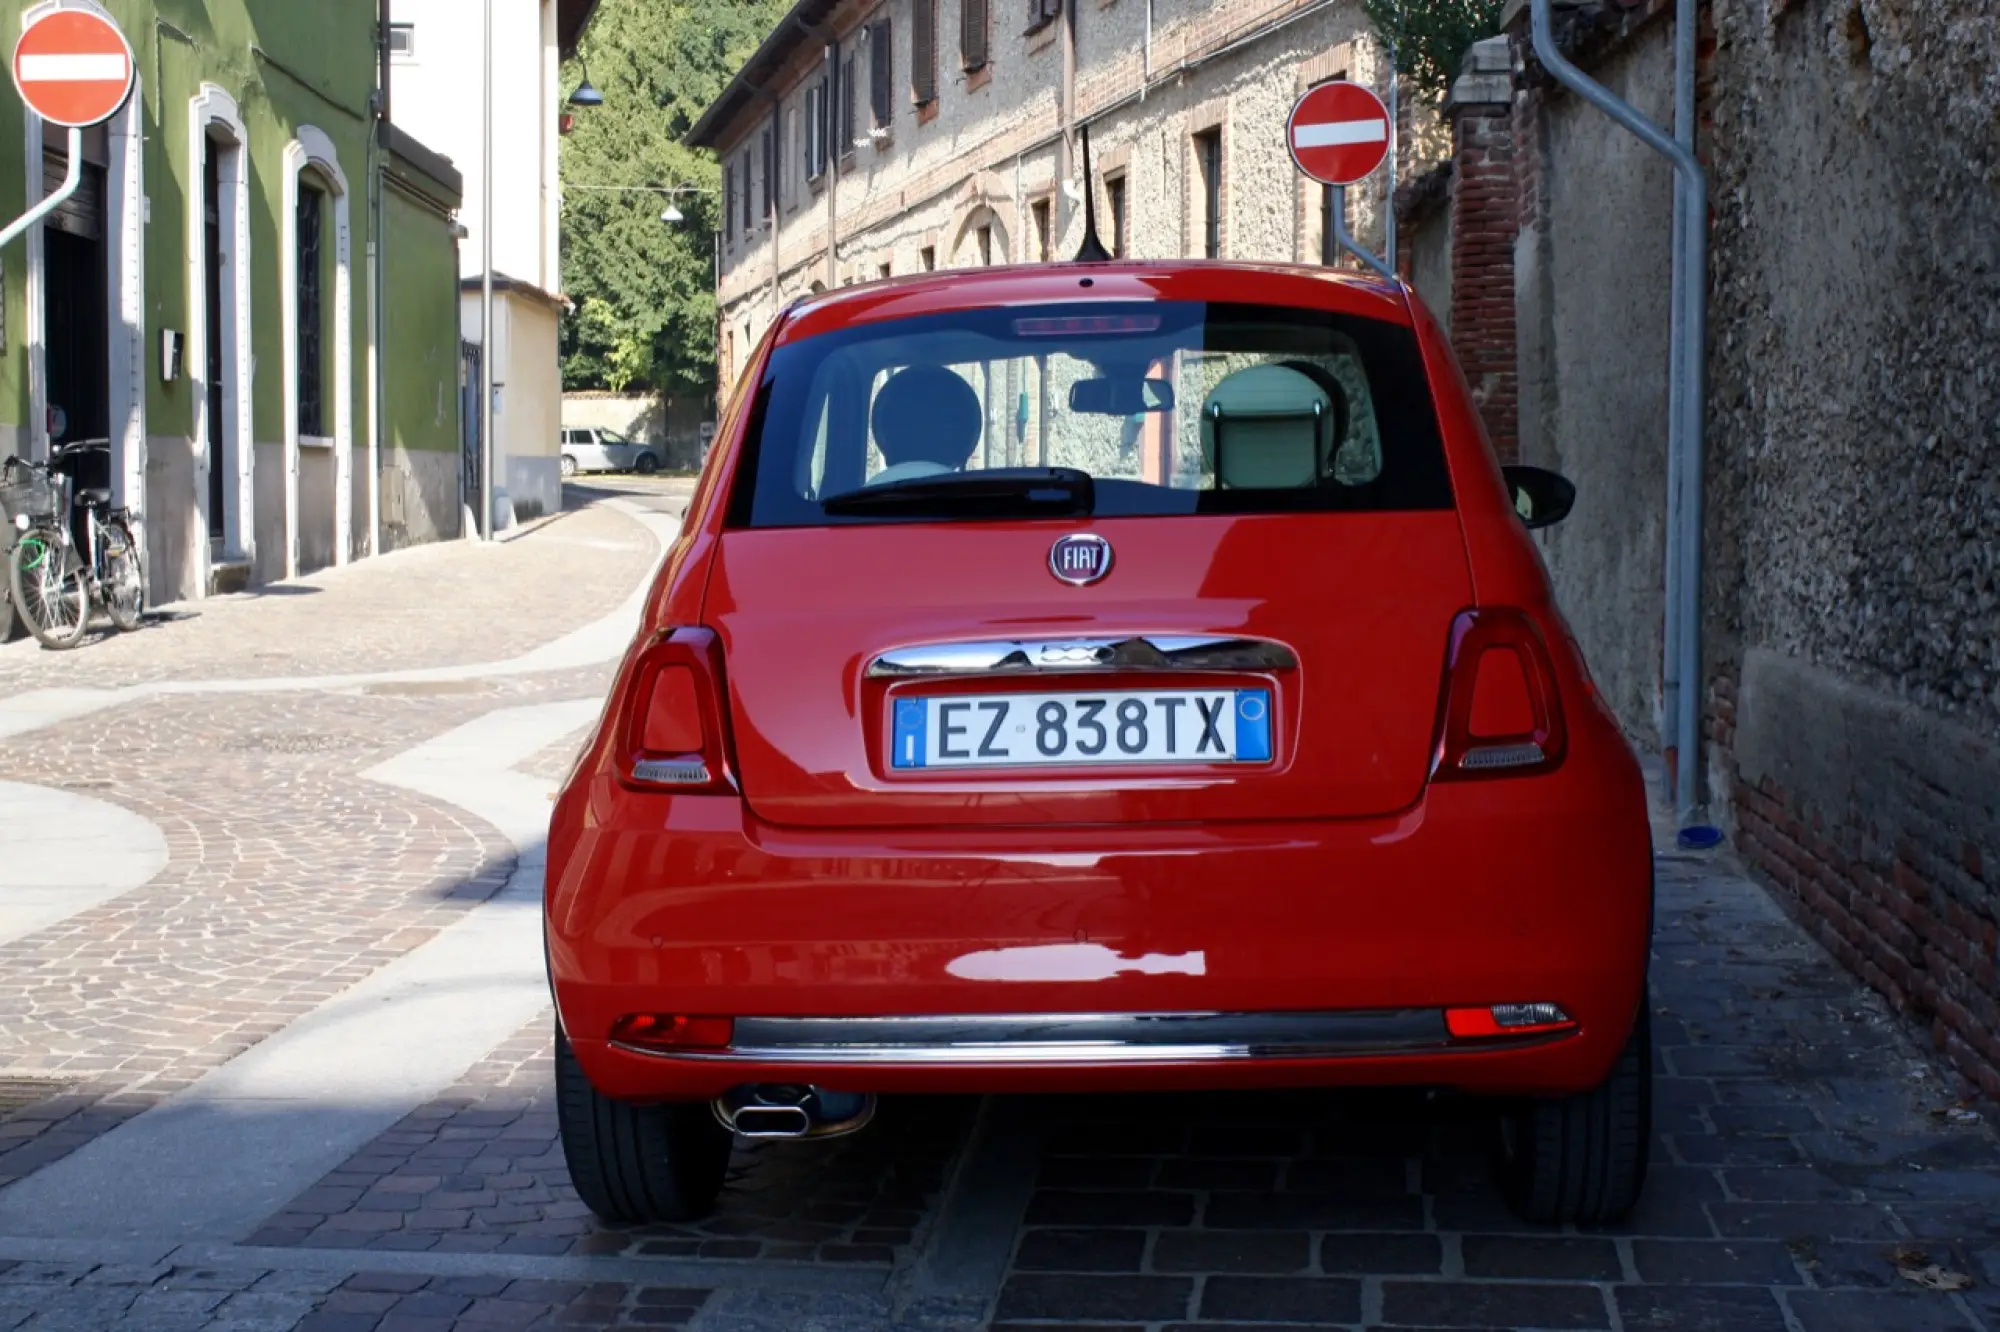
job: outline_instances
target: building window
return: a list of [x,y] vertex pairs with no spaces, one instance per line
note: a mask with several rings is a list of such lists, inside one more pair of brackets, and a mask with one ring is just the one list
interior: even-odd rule
[[1220,258],[1222,253],[1222,145],[1221,129],[1217,127],[1193,136],[1202,225],[1202,256],[1211,259]]
[[977,232],[977,245],[981,266],[991,266],[993,262],[993,230],[990,223],[981,225]]
[[1122,175],[1106,181],[1106,187],[1112,233],[1110,249],[1114,257],[1124,258],[1127,253],[1127,179]]
[[765,128],[761,136],[762,162],[762,185],[761,198],[763,214],[767,220],[775,214],[777,164],[775,130],[775,120],[773,125]]
[[324,325],[325,313],[324,243],[326,192],[302,177],[299,186],[296,220],[297,340],[297,405],[300,436],[324,438],[328,433],[325,409]]
[[732,231],[730,223],[736,214],[737,202],[737,191],[735,163],[725,163],[724,204],[722,229],[727,240]]
[[873,127],[886,130],[893,120],[893,53],[891,21],[884,19],[871,26],[870,35],[870,73],[871,79],[870,102]]
[[1027,33],[1034,33],[1059,18],[1062,10],[1062,0],[1027,0],[1028,16]]
[[934,271],[936,267],[934,246],[925,246],[920,249],[919,258],[921,271]]
[[741,169],[744,186],[741,196],[742,202],[741,226],[746,236],[753,229],[755,201],[753,182],[753,158],[747,149],[741,159]]
[[990,42],[989,0],[961,0],[961,22],[960,47],[963,69],[970,71],[981,69],[988,63]]
[[879,263],[878,270],[878,279],[885,280],[892,276],[892,264],[887,261]]
[[415,25],[410,23],[391,23],[388,30],[388,48],[392,56],[401,59],[412,59],[415,54],[414,29]]
[[1052,201],[1046,197],[1034,201],[1031,206],[1031,216],[1036,248],[1036,258],[1042,262],[1049,262],[1052,258],[1053,233],[1052,228]]
[[825,172],[828,162],[829,131],[828,118],[830,91],[828,80],[823,77],[809,88],[806,95],[807,125],[805,148],[806,175],[808,179],[817,179]]
[[838,155],[844,158],[852,154],[856,146],[857,110],[857,67],[859,55],[858,50],[847,53],[840,67],[840,81],[838,147]]
[[937,0],[913,0],[912,17],[912,50],[910,83],[913,102],[922,105],[933,102],[937,95]]

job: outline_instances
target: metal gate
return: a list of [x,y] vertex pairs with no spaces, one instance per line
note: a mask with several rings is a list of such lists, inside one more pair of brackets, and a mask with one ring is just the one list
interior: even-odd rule
[[477,515],[483,493],[480,393],[482,381],[482,350],[478,343],[461,342],[461,440],[462,507],[464,512],[474,514],[475,533],[484,533],[486,519]]

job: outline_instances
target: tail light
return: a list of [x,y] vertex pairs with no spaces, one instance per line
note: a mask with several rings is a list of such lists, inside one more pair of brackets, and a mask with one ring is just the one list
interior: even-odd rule
[[1552,770],[1561,762],[1567,741],[1560,695],[1546,637],[1535,619],[1522,610],[1502,607],[1467,610],[1456,617],[1453,624],[1431,776],[1433,781],[1533,774]]
[[635,666],[621,731],[621,775],[628,784],[647,789],[668,789],[691,794],[733,794],[736,789],[729,761],[721,645],[712,630],[679,628],[666,634],[643,649]]
[[1447,1027],[1452,1037],[1459,1040],[1503,1039],[1556,1034],[1574,1030],[1578,1024],[1558,1005],[1548,1002],[1532,1002],[1446,1010]]
[[715,1050],[725,1049],[730,1045],[733,1034],[733,1019],[725,1017],[643,1013],[622,1015],[612,1026],[609,1039],[616,1044],[658,1051]]

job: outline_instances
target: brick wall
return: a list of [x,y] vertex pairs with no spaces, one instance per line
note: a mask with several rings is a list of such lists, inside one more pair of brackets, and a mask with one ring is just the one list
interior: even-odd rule
[[1450,336],[1493,446],[1503,461],[1518,461],[1516,305],[1514,249],[1519,228],[1510,62],[1504,37],[1477,43],[1445,103],[1453,153]]

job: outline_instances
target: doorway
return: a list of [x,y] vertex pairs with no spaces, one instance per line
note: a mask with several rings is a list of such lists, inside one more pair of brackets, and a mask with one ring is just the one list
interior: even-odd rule
[[[42,304],[50,446],[78,440],[108,439],[110,429],[108,321],[107,184],[105,137],[101,127],[84,136],[84,163],[78,190],[43,222],[45,297]],[[43,148],[44,191],[53,194],[66,178],[68,164],[66,140]]]

